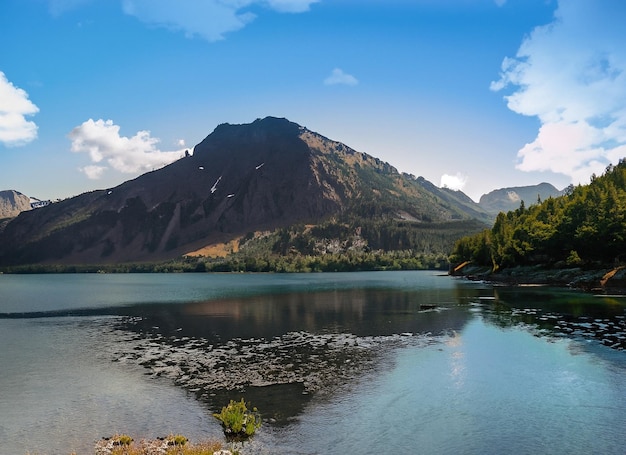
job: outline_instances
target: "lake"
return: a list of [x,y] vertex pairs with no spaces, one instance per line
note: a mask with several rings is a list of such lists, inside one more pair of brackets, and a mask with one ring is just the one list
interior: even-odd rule
[[233,399],[245,398],[262,411],[265,425],[243,448],[243,454],[377,454],[381,453],[468,454],[623,454],[626,441],[626,299],[619,296],[597,296],[547,287],[500,287],[445,276],[435,271],[307,274],[150,274],[0,275],[0,452],[10,454],[91,454],[96,440],[122,432],[141,440],[181,432],[193,441],[222,436],[221,428],[211,414]]

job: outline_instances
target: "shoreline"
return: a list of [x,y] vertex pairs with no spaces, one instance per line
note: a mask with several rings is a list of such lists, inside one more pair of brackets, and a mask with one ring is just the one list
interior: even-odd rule
[[489,267],[479,266],[468,264],[460,269],[448,272],[450,276],[459,277],[474,281],[485,281],[494,285],[521,286],[548,286],[572,288],[583,292],[610,295],[626,295],[626,268],[622,266],[610,266],[606,265],[593,268],[572,267],[568,268],[556,268],[545,265],[519,266],[504,269],[494,272]]

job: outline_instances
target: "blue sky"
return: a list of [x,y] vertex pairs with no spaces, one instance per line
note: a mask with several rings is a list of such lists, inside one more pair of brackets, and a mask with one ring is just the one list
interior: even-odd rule
[[572,183],[584,183],[626,154],[626,2],[618,0],[2,0],[0,8],[0,189],[14,189],[40,199],[64,198],[91,190],[111,187],[174,160],[203,139],[220,123],[247,123],[269,115],[286,118],[394,165],[397,169],[463,191],[474,199],[495,188],[549,182],[560,188]]

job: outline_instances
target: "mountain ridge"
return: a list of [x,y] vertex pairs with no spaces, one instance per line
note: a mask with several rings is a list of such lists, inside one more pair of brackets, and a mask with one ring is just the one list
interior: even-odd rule
[[551,197],[557,197],[565,193],[563,190],[559,190],[551,184],[546,182],[535,185],[509,187],[497,189],[482,195],[478,203],[483,209],[496,216],[499,212],[506,212],[517,209],[523,201],[526,206],[535,204]]
[[158,170],[147,173],[109,189],[88,192],[43,208],[23,213],[8,223],[0,235],[0,265],[40,263],[105,263],[164,260],[179,256],[212,244],[229,241],[252,231],[271,230],[299,223],[318,223],[324,220],[360,217],[364,219],[383,219],[414,223],[452,222],[473,219],[488,223],[491,217],[462,193],[436,187],[425,179],[399,173],[392,165],[307,129],[284,118],[267,117],[248,124],[221,124],[194,148],[194,153]]

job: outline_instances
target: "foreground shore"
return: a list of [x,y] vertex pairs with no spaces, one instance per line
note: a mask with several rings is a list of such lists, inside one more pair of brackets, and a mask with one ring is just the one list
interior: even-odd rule
[[[192,443],[187,440],[187,438],[181,435],[171,435],[166,437],[153,440],[142,440],[136,443],[129,435],[116,435],[109,438],[104,438],[95,445],[94,451],[95,455],[235,455],[239,452],[225,449],[220,441],[215,440]],[[72,453],[72,455],[80,455],[78,454]]]

